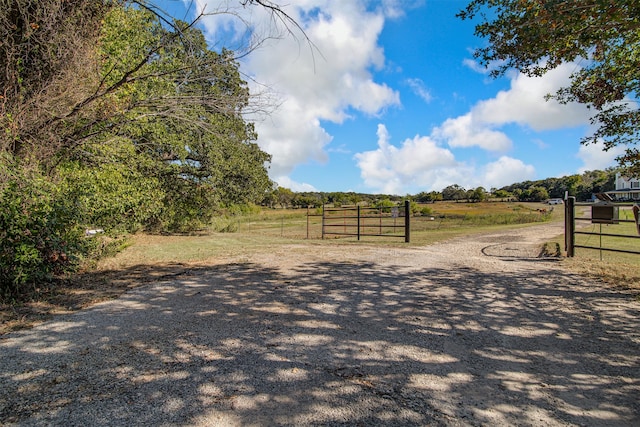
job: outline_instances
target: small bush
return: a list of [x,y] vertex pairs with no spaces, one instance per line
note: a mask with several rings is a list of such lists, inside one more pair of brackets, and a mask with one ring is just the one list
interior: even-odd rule
[[429,207],[422,207],[420,211],[420,214],[424,216],[429,216],[433,215],[433,209]]
[[131,245],[132,243],[128,236],[123,236],[115,238],[104,235],[97,235],[93,237],[84,239],[85,245],[85,249],[83,254],[82,265],[83,268],[95,268],[98,260],[105,258],[114,256]]
[[221,217],[223,218],[217,218],[213,220],[211,226],[213,231],[223,233],[233,233],[239,231],[239,226],[238,221],[228,218]]
[[0,212],[0,294],[4,297],[10,297],[19,294],[27,285],[51,279],[52,276],[71,271],[78,265],[79,259],[78,255],[84,251],[84,231],[71,221],[71,214],[56,196],[57,192],[55,186],[41,178],[22,177],[26,179],[8,181],[0,193],[1,207]]

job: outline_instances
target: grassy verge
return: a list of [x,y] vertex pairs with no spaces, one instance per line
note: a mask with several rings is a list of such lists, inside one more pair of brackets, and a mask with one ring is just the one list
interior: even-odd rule
[[[471,233],[479,233],[506,226],[510,227],[550,220],[561,220],[564,211],[560,208],[550,211],[550,206],[539,203],[501,203],[497,202],[473,203],[440,202],[422,206],[428,209],[429,213],[411,218],[412,244],[422,245]],[[303,209],[291,210],[278,210],[266,210],[254,215],[222,219],[218,222],[219,226],[214,230],[221,231],[228,227],[234,229],[237,233],[295,239],[322,239],[322,219],[320,211]],[[380,244],[388,244],[399,241],[395,238],[366,238],[362,239]],[[326,236],[331,240],[344,239],[343,237]],[[372,224],[371,229],[375,230],[375,219],[367,221]],[[402,219],[398,219],[398,226],[402,226]],[[228,226],[228,221],[234,222],[232,226]],[[347,238],[355,241],[355,236]]]
[[[608,248],[636,251],[640,251],[640,239],[635,238],[602,236],[582,234],[576,234],[575,239],[576,244],[582,246],[589,246],[593,248],[575,248],[575,257],[563,259],[563,264],[568,270],[599,280],[609,285],[629,289],[640,289],[640,255],[615,252],[602,250]],[[594,224],[589,221],[577,220],[576,225],[578,231],[596,233],[615,234],[625,236],[637,236],[636,224],[624,222],[617,224]],[[619,218],[629,220],[633,218],[630,207],[620,209]],[[588,207],[577,207],[576,212],[576,217],[588,217]],[[564,236],[559,236],[553,241],[564,248]]]

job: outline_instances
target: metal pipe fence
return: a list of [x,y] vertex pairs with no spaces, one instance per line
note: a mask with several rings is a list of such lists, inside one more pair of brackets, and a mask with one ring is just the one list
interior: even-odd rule
[[[575,197],[568,197],[565,203],[565,248],[568,257],[575,257],[575,248],[591,249],[600,251],[640,255],[640,226],[637,218],[621,218],[620,212],[630,210],[637,216],[637,211],[632,204],[626,203],[603,202],[587,203],[576,203]],[[611,226],[629,224],[634,223],[633,231],[637,234],[610,233],[602,231],[602,225]],[[617,245],[624,246],[622,242],[638,241],[638,245],[632,245],[634,248],[607,246],[603,246],[603,237],[608,238],[609,242],[618,242]],[[598,246],[588,245],[589,241],[576,243],[576,236],[595,236],[599,242]],[[576,222],[580,223],[589,222],[597,226],[599,231],[585,231],[584,227],[576,228]],[[586,216],[577,216],[576,207],[583,207],[581,214]]]
[[328,235],[357,237],[358,241],[363,237],[393,237],[404,238],[405,242],[410,243],[410,201],[405,201],[404,206],[384,207],[365,207],[361,206],[332,208],[323,206],[322,221],[322,238]]

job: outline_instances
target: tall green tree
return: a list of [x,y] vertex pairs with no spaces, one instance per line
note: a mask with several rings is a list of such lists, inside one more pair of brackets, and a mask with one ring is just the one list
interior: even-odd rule
[[627,167],[629,173],[640,175],[640,153],[635,145],[640,135],[640,111],[637,100],[640,87],[640,2],[636,0],[472,0],[458,16],[464,19],[480,18],[480,23],[475,26],[476,35],[486,39],[489,44],[476,50],[475,55],[483,65],[494,67],[491,74],[498,76],[513,68],[531,76],[540,76],[563,63],[574,61],[579,63],[571,78],[571,84],[550,96],[562,102],[583,102],[595,112],[592,122],[598,130],[582,140],[585,144],[603,140],[607,149],[623,144],[630,145],[625,154],[618,159],[621,165]]
[[546,200],[550,197],[547,191],[544,187],[538,186],[532,186],[520,194],[520,200],[541,202]]
[[442,191],[442,198],[445,200],[454,200],[458,201],[466,197],[466,190],[462,187],[456,184],[454,184],[444,188]]
[[[16,294],[21,286],[73,268],[96,247],[83,238],[85,226],[93,225],[115,230],[131,231],[150,224],[167,229],[185,229],[200,220],[206,221],[218,204],[260,201],[265,191],[272,188],[265,169],[270,157],[256,146],[253,125],[244,120],[243,113],[250,101],[249,92],[231,52],[208,50],[203,34],[191,23],[175,22],[154,12],[153,1],[136,0],[0,0],[0,181],[0,294]],[[291,23],[272,2],[247,1],[266,7],[285,22]]]
[[201,31],[184,22],[177,21],[171,26],[163,25],[158,16],[145,9],[115,8],[106,16],[99,44],[102,70],[101,84],[102,98],[96,102],[109,105],[112,110],[86,128],[93,137],[75,145],[71,151],[71,158],[87,166],[113,162],[113,152],[104,150],[105,141],[117,139],[122,146],[132,145],[140,177],[155,179],[163,190],[154,194],[162,198],[163,209],[149,218],[152,227],[175,230],[206,225],[217,207],[223,204],[258,202],[271,187],[265,165],[271,158],[257,147],[253,124],[246,122],[242,114],[251,99],[246,83],[242,80],[232,53],[226,50],[218,53],[209,49]]
[[471,194],[469,195],[469,199],[475,202],[479,202],[484,201],[487,199],[487,193],[484,187],[477,187],[476,189],[472,190],[470,190]]

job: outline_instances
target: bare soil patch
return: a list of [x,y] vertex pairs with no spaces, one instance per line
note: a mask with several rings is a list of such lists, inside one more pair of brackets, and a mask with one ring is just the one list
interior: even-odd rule
[[124,289],[128,281],[145,283],[119,297],[71,314],[64,314],[30,329],[0,336],[0,423],[8,425],[472,425],[615,425],[624,426],[640,424],[640,307],[636,290],[611,286],[567,272],[556,259],[539,258],[542,242],[558,233],[553,224],[459,239],[422,248],[297,244],[248,255],[237,254],[208,264],[134,268],[120,273]]

